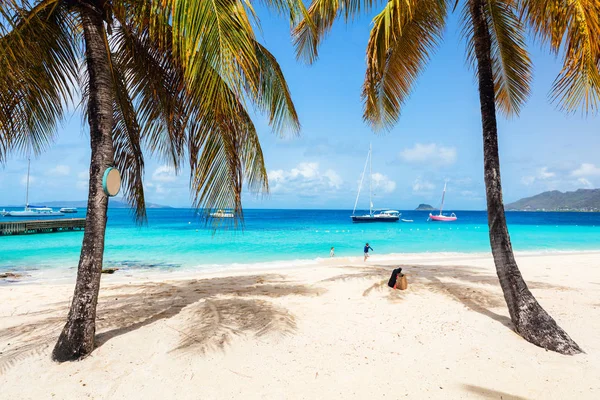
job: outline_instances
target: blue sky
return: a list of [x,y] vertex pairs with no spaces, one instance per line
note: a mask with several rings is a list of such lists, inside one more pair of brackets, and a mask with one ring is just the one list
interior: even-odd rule
[[[321,48],[319,60],[311,67],[296,61],[287,21],[260,11],[262,19],[262,40],[278,60],[286,76],[302,125],[301,136],[278,137],[272,134],[263,116],[256,116],[255,122],[259,131],[270,179],[271,193],[267,196],[244,195],[244,207],[252,208],[352,208],[369,143],[373,144],[374,206],[410,209],[423,202],[438,205],[444,180],[448,180],[447,208],[452,209],[485,209],[483,177],[481,127],[477,89],[473,73],[467,66],[456,15],[451,15],[442,44],[419,79],[396,127],[383,135],[375,135],[362,120],[361,88],[365,66],[365,52],[370,26],[370,16],[355,20],[351,25],[337,24]],[[499,116],[500,150],[504,195],[507,202],[548,190],[569,190],[600,187],[600,160],[596,153],[600,147],[599,120],[598,116],[565,115],[548,102],[548,93],[561,65],[558,61],[534,44],[530,46],[535,68],[532,95],[519,117],[507,120]],[[49,151],[32,161],[30,202],[58,200],[84,200],[87,195],[87,171],[90,153],[87,129],[79,113],[75,112],[59,127],[58,138]],[[158,160],[148,158],[145,179],[147,201],[181,207],[189,206],[188,172],[184,169],[178,177]],[[24,204],[27,158],[15,153],[0,171],[0,204]],[[369,206],[364,196],[358,206]]]

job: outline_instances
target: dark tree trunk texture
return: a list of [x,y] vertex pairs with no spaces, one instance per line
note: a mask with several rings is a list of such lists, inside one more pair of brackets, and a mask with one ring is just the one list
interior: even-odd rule
[[491,247],[497,273],[509,311],[512,322],[518,334],[528,341],[543,348],[563,354],[580,354],[582,350],[540,305],[527,287],[515,261],[506,222],[502,194],[498,145],[494,84],[491,59],[491,42],[489,28],[484,14],[485,0],[470,0],[470,11],[474,27],[474,39],[476,56],[483,131],[484,166],[489,233]]
[[81,6],[81,17],[83,25],[87,68],[89,77],[88,119],[90,127],[91,153],[88,204],[86,224],[78,268],[77,280],[71,307],[66,324],[52,352],[52,358],[60,362],[79,359],[89,354],[94,348],[96,309],[100,285],[107,215],[108,197],[102,190],[102,179],[104,171],[114,163],[114,150],[112,141],[113,111],[112,81],[108,61],[108,53],[103,19],[101,13],[92,7]]

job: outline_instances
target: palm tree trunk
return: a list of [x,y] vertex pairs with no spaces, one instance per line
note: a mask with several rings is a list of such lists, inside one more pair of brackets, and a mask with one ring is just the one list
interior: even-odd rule
[[104,171],[114,163],[114,151],[112,139],[113,116],[112,85],[104,23],[100,13],[92,8],[82,7],[81,16],[83,25],[87,68],[89,79],[88,119],[90,127],[91,153],[88,204],[85,230],[78,269],[77,280],[71,307],[66,324],[56,344],[52,354],[53,359],[60,362],[82,358],[90,353],[94,347],[96,309],[99,291],[103,257],[108,198],[102,190],[102,179]]
[[515,330],[526,340],[538,346],[564,354],[576,354],[583,351],[539,304],[528,288],[519,270],[514,257],[506,222],[502,194],[498,145],[494,84],[491,59],[491,42],[489,28],[484,14],[485,0],[470,0],[469,6],[474,28],[474,40],[476,56],[483,132],[484,166],[488,220],[490,242],[497,273]]

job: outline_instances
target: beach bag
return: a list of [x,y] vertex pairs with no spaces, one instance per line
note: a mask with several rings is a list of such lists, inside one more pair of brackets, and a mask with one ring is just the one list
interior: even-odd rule
[[398,269],[394,269],[388,282],[388,286],[391,288],[395,288],[398,276],[401,275],[402,268],[396,268]]
[[399,274],[396,281],[395,289],[404,290],[406,290],[408,285],[406,276],[403,274]]

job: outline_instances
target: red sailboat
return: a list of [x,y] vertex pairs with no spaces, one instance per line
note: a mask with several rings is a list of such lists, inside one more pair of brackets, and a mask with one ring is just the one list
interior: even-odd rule
[[448,222],[456,221],[457,219],[456,215],[453,212],[449,215],[443,215],[442,212],[444,204],[445,195],[447,182],[446,182],[444,186],[444,188],[442,198],[439,215],[434,215],[430,213],[428,221],[429,220],[433,221]]

